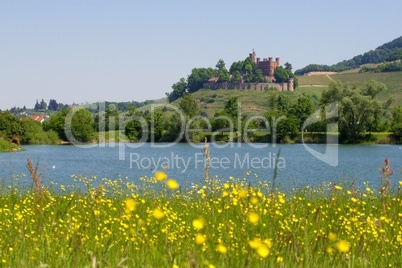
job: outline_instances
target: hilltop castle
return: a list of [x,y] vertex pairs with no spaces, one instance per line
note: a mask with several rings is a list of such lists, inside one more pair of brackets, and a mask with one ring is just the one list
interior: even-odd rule
[[263,58],[262,62],[260,57],[257,58],[254,50],[253,48],[253,52],[249,54],[249,56],[252,62],[255,63],[262,72],[269,82],[272,82],[274,79],[274,72],[277,67],[280,66],[280,58],[276,58],[274,62],[272,59],[274,59],[271,57],[267,58]]
[[208,82],[203,84],[203,88],[215,90],[218,89],[236,89],[257,90],[261,91],[266,90],[270,88],[274,88],[278,91],[294,91],[294,82],[292,78],[289,78],[287,82],[279,83],[275,83],[274,73],[276,68],[280,65],[280,58],[275,58],[275,62],[272,57],[266,58],[260,59],[262,58],[257,58],[253,48],[253,52],[249,54],[249,57],[253,63],[255,63],[260,70],[261,70],[263,75],[267,79],[268,83],[263,83],[255,82],[245,83],[243,78],[241,82],[219,82],[219,77],[211,77]]

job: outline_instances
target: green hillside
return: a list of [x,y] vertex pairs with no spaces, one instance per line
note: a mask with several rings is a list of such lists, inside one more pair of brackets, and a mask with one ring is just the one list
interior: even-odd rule
[[[215,113],[222,111],[227,100],[232,97],[237,97],[242,107],[243,114],[252,115],[261,115],[267,112],[269,93],[264,91],[248,90],[214,90],[202,89],[192,94],[193,98],[197,101],[199,107],[202,113],[208,116],[214,116]],[[293,98],[297,98],[304,94],[318,101],[321,92],[327,87],[307,87],[305,88],[299,88],[293,92],[285,92],[281,93]],[[174,105],[178,105],[180,99],[172,103]]]
[[318,64],[310,64],[303,68],[295,71],[295,75],[302,75],[309,72],[320,71],[332,71],[339,72],[353,69],[357,68],[362,65],[367,64],[372,64],[379,63],[387,61],[395,61],[398,57],[394,57],[395,53],[399,54],[402,47],[402,36],[393,40],[363,54],[354,57],[348,60],[344,60],[330,66],[326,65]]
[[[317,105],[323,90],[327,88],[330,83],[337,80],[344,82],[359,83],[363,84],[371,79],[374,79],[387,85],[388,90],[380,94],[380,99],[385,100],[392,96],[396,97],[393,105],[399,104],[402,105],[402,72],[376,73],[358,73],[359,68],[332,75],[298,76],[299,82],[299,87],[293,92],[284,92],[279,94],[285,94],[291,98],[295,99],[303,95],[310,96]],[[193,98],[197,101],[199,107],[202,113],[212,117],[216,113],[222,111],[227,100],[232,97],[237,97],[241,103],[244,114],[253,115],[259,115],[263,114],[267,111],[268,99],[269,93],[264,91],[248,90],[216,90],[200,89],[199,91],[192,93]],[[153,104],[164,104],[168,103],[166,98],[154,100]],[[149,104],[137,109],[141,111],[149,110],[151,105]],[[171,103],[177,106],[181,98]]]
[[297,89],[302,91],[319,86],[320,87],[325,87],[329,85],[331,81],[338,80],[344,82],[349,82],[353,83],[362,84],[372,79],[383,83],[387,86],[388,90],[386,92],[382,92],[379,96],[383,100],[387,99],[392,96],[396,97],[393,105],[402,105],[402,72],[373,73],[358,73],[356,69],[354,72],[350,71],[342,72],[337,74],[329,75],[303,76],[298,76],[299,82],[299,88]]

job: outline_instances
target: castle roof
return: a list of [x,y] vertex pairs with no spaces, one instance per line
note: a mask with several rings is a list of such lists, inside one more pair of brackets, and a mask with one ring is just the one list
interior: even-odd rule
[[218,82],[219,78],[220,77],[211,77],[208,81],[208,83],[214,83]]

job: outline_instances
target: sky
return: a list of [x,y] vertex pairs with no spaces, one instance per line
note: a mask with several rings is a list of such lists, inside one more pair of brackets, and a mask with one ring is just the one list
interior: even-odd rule
[[165,97],[165,92],[171,92],[171,86],[182,77],[186,78],[195,67],[214,67],[220,58],[224,60],[228,69],[234,61],[244,60],[254,48],[258,58],[280,57],[282,64],[289,61],[295,70],[312,63],[331,65],[371,50],[402,35],[402,0],[363,1],[359,0],[317,1],[298,1],[294,0],[280,1],[192,0],[150,1],[122,0],[0,0],[0,110],[18,107],[34,108],[36,100],[44,99],[48,103],[50,98],[65,104],[105,101],[141,101]]

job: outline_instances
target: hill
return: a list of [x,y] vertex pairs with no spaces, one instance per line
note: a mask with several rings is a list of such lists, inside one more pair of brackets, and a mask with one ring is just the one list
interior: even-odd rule
[[374,50],[371,50],[361,55],[356,56],[351,59],[342,61],[330,66],[326,65],[315,64],[311,64],[301,69],[295,71],[295,75],[302,75],[309,72],[316,71],[330,71],[339,72],[348,70],[356,68],[364,64],[374,63],[378,63],[391,60],[389,58],[393,52],[397,50],[402,48],[402,36],[397,38],[390,42],[384,44],[378,47]]
[[[237,97],[239,102],[241,102],[242,112],[246,115],[262,115],[266,113],[268,108],[268,99],[269,93],[264,91],[248,90],[227,90],[221,89],[217,90],[202,89],[192,94],[193,98],[197,101],[201,113],[209,117],[213,117],[215,113],[222,111],[226,101],[233,97]],[[303,94],[309,96],[317,102],[322,91],[326,86],[322,87],[313,87],[299,88],[293,92],[284,92],[280,93],[295,99],[303,95]],[[178,105],[181,99],[181,98],[171,104]]]
[[[382,100],[388,99],[389,97],[394,96],[395,98],[393,105],[402,105],[402,72],[373,73],[358,73],[358,69],[354,69],[336,74],[330,75],[302,76],[299,76],[299,88],[296,89],[296,91],[300,90],[303,91],[318,87],[322,88],[327,87],[330,83],[332,81],[338,80],[342,82],[349,82],[353,83],[362,84],[372,79],[383,83],[387,86],[388,90],[386,92],[382,92],[379,96]],[[321,95],[318,91],[317,95]]]

